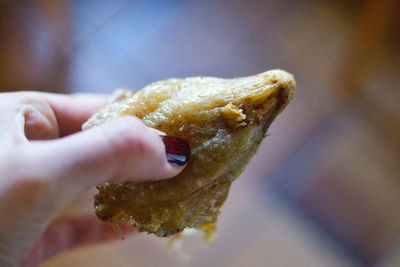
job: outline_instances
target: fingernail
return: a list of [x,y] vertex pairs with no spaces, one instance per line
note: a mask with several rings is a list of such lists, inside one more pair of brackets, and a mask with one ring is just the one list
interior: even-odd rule
[[186,141],[182,139],[177,137],[165,136],[160,136],[165,145],[167,161],[171,164],[177,166],[182,166],[186,164],[189,159],[190,155],[190,148]]

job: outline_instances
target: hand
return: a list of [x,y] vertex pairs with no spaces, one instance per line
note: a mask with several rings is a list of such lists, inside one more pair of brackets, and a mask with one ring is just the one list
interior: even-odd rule
[[138,119],[131,116],[123,117],[86,131],[80,131],[82,125],[104,102],[104,97],[92,95],[62,95],[32,92],[0,93],[0,217],[0,266],[18,265],[23,260],[24,265],[33,265],[62,250],[85,244],[107,240],[116,236],[109,225],[98,222],[94,215],[88,215],[72,218],[57,218],[73,201],[93,185],[102,183],[110,179],[140,181],[169,178],[177,175],[184,168],[167,162],[165,146],[158,131],[147,127]]

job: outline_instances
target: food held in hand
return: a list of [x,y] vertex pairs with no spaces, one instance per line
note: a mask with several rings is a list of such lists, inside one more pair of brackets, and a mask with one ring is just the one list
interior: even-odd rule
[[224,79],[209,77],[197,77],[182,79],[171,79],[153,83],[136,93],[127,91],[117,93],[111,101],[84,124],[84,129],[92,127],[124,115],[130,115],[138,117],[148,126],[166,133],[166,135],[183,138],[190,146],[191,156],[184,170],[177,176],[166,180],[136,183],[132,182],[106,183],[98,186],[99,191],[95,198],[96,214],[100,220],[116,225],[120,222],[132,221],[139,230],[165,237],[181,232],[186,228],[205,229],[208,242],[212,240],[219,211],[228,194],[231,183],[237,178],[244,169],[250,158],[254,155],[270,124],[289,102],[295,90],[295,81],[292,75],[282,70],[272,70],[254,76],[231,79]]

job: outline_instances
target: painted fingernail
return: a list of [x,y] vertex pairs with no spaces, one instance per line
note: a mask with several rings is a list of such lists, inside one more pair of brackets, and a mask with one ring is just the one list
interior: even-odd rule
[[182,166],[186,164],[190,157],[190,148],[186,141],[181,138],[169,136],[160,136],[165,145],[167,161],[171,164],[177,166]]

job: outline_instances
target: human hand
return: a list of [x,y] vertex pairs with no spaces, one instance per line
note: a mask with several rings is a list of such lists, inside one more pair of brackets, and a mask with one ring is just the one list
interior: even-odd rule
[[144,181],[169,178],[177,175],[185,167],[168,163],[166,155],[166,149],[158,131],[147,127],[138,119],[132,116],[120,118],[84,132],[79,131],[83,122],[104,103],[104,97],[92,95],[62,95],[32,92],[0,93],[0,144],[2,148],[0,155],[0,266],[17,265],[25,258],[23,265],[34,265],[57,252],[80,245],[107,240],[117,236],[108,224],[100,224],[92,214],[74,218],[56,218],[72,202],[93,185],[103,183],[112,177],[113,181],[125,180]]

